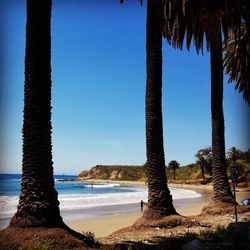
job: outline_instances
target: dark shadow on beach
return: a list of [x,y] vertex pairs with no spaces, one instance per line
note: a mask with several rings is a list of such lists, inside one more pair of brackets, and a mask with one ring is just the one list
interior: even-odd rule
[[232,223],[226,228],[217,228],[215,231],[209,228],[201,230],[199,234],[189,232],[183,235],[177,236],[162,237],[158,236],[146,241],[135,241],[131,240],[111,245],[102,245],[101,249],[106,250],[125,250],[129,249],[133,250],[158,249],[169,249],[173,250],[182,249],[186,250],[201,249],[208,249],[215,250],[213,249],[231,250],[250,249],[250,222],[239,222],[237,223]]

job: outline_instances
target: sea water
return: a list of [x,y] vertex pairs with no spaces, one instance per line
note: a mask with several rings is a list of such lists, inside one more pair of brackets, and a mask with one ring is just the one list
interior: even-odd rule
[[[58,193],[58,197],[60,204],[60,210],[63,212],[72,211],[82,209],[112,205],[117,205],[134,203],[138,203],[142,200],[147,201],[147,188],[142,186],[134,187],[128,187],[118,184],[105,182],[102,184],[94,184],[74,181],[61,181],[64,180],[74,179],[78,176],[64,175],[55,175],[55,187]],[[21,187],[21,174],[0,174],[0,220],[12,217],[16,211]],[[192,198],[197,198],[201,196],[200,194],[190,190],[171,188],[170,190],[174,200]]]

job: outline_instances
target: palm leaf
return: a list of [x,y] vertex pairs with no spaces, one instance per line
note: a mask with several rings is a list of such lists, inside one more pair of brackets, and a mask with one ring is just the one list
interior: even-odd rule
[[224,43],[224,53],[225,51],[224,64],[225,71],[229,76],[228,84],[229,83],[235,82],[235,89],[243,93],[243,97],[245,101],[247,101],[250,106],[250,35],[247,29],[246,24],[242,24],[240,32],[236,35],[233,33],[230,35],[228,43]]

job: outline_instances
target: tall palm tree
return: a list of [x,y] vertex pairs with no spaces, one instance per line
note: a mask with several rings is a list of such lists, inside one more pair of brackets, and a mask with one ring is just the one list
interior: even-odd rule
[[203,180],[205,179],[205,166],[206,162],[204,158],[205,157],[199,156],[198,155],[196,162],[195,162],[197,166],[199,166],[201,171],[201,175]]
[[238,149],[235,147],[230,148],[227,152],[227,156],[229,160],[231,163],[231,164],[235,165],[237,160],[241,158],[242,152]]
[[201,171],[202,178],[205,179],[204,172],[205,174],[205,170],[209,172],[210,176],[212,176],[212,149],[209,147],[201,149],[195,154],[196,160],[196,164],[200,167]]
[[176,180],[176,170],[179,168],[180,164],[175,160],[171,160],[168,165],[168,167],[172,169],[174,173],[174,180]]
[[247,29],[246,23],[242,23],[240,32],[235,34],[231,33],[229,37],[229,42],[225,43],[224,50],[225,54],[224,61],[224,67],[227,74],[229,74],[229,78],[228,82],[230,83],[236,81],[235,89],[239,89],[239,92],[243,92],[243,97],[248,103],[250,106],[250,44],[250,30]]
[[233,196],[229,185],[227,173],[227,167],[225,153],[225,132],[224,123],[223,100],[223,72],[222,49],[222,38],[220,21],[220,17],[216,15],[211,17],[211,23],[214,28],[214,32],[209,32],[211,37],[210,46],[210,54],[211,76],[211,103],[212,125],[212,146],[213,164],[212,168],[213,178],[213,188],[214,194],[213,198],[220,201],[233,202]]
[[211,103],[212,137],[212,145],[213,165],[212,169],[213,175],[213,199],[219,201],[234,202],[232,193],[229,186],[226,166],[224,128],[223,99],[223,75],[222,52],[222,31],[227,41],[229,28],[233,32],[237,32],[244,16],[247,16],[246,0],[241,0],[241,5],[238,1],[222,0],[218,1],[212,0],[164,0],[165,25],[164,30],[166,30],[165,38],[175,47],[182,48],[185,38],[188,50],[193,40],[197,51],[203,50],[203,42],[206,41],[207,48],[210,49],[211,81]]
[[[144,166],[145,166],[148,188],[148,206],[144,213],[144,217],[151,218],[161,217],[167,215],[177,214],[173,204],[172,196],[167,184],[163,138],[162,109],[162,55],[163,9],[163,0],[148,0],[147,5],[146,41],[146,71],[147,75],[146,86],[145,107],[146,115],[146,148],[147,160]],[[121,4],[126,0],[120,0]],[[137,0],[142,4],[143,0]]]
[[12,227],[59,226],[63,225],[59,210],[59,203],[54,185],[52,160],[51,125],[51,37],[50,33],[51,19],[51,0],[35,1],[31,0],[27,0],[26,46],[25,59],[25,75],[24,98],[23,137],[22,181],[21,186],[21,192],[17,211],[11,220],[10,225]]
[[148,208],[143,215],[148,218],[152,217],[169,215],[173,214],[177,214],[173,205],[172,196],[170,195],[170,191],[167,185],[163,139],[162,110],[162,25],[163,19],[162,4],[162,0],[147,0],[147,7],[146,38],[146,70],[147,74],[146,87],[146,146],[147,155],[146,170],[146,174],[148,182]]
[[197,157],[196,164],[197,165],[200,167],[202,177],[203,181],[205,178],[205,174],[204,176],[205,170],[206,161],[202,153],[200,153],[200,149],[197,154],[195,154],[196,159]]

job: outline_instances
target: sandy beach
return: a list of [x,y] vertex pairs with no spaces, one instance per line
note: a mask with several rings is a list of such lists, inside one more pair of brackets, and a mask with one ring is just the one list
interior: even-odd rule
[[[68,217],[68,221],[66,218],[66,223],[73,229],[79,232],[90,232],[94,233],[97,238],[108,236],[111,233],[121,228],[129,226],[133,224],[138,218],[142,216],[142,212],[140,210],[139,204],[129,204],[121,206],[102,207],[100,216],[93,218],[86,218],[74,220],[73,218]],[[176,209],[179,214],[187,216],[192,215],[198,215],[201,211],[204,206],[207,205],[210,200],[212,193],[212,186],[200,186],[186,185],[182,184],[183,185],[170,185],[168,186],[180,188],[190,189],[201,194],[201,197],[197,198],[188,199],[174,200],[174,205]],[[236,193],[236,197],[238,202],[243,199],[250,197],[250,191],[241,192],[241,191]]]
[[[61,209],[61,215],[65,223],[69,225],[73,229],[81,233],[84,232],[93,232],[97,238],[108,236],[111,233],[121,228],[132,225],[136,220],[142,216],[142,212],[140,210],[140,203],[139,199],[137,203],[130,203],[111,205],[99,205],[77,209],[77,208],[66,210]],[[196,193],[200,194],[200,197],[195,196],[192,198],[184,198],[174,199],[174,205],[178,213],[185,216],[194,215],[198,215],[204,206],[206,206],[211,199],[212,193],[212,185],[197,185],[177,184],[169,183],[169,188],[175,188],[195,191]],[[123,181],[119,182],[115,181],[108,181],[108,183],[115,183],[128,188],[133,187],[145,189],[146,193],[146,187],[144,182],[131,182]],[[236,197],[239,204],[242,199],[250,197],[250,190],[243,190],[237,189]],[[3,228],[9,224],[11,217],[8,217],[0,219],[0,227]],[[103,181],[89,180],[90,183],[104,183]],[[181,195],[181,189],[178,195]]]

